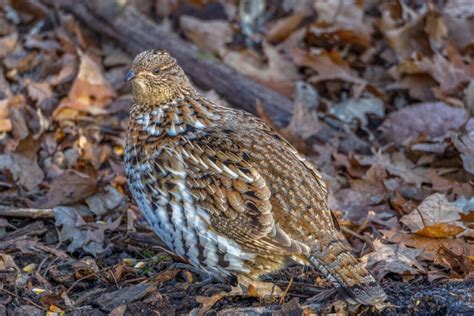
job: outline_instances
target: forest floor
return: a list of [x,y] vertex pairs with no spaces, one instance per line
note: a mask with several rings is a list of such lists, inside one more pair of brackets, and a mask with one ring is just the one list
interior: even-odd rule
[[[474,60],[474,10],[470,1],[267,1],[263,9],[255,5],[239,6],[237,1],[130,1],[149,23],[200,47],[203,57],[228,65],[259,84],[292,100],[292,113],[285,127],[273,121],[264,108],[253,105],[258,113],[321,170],[330,191],[330,205],[354,251],[386,290],[391,307],[382,312],[364,306],[348,307],[319,272],[296,265],[264,278],[278,287],[244,288],[231,279],[200,286],[201,277],[165,248],[159,239],[148,229],[130,195],[124,174],[123,160],[128,114],[132,100],[130,88],[123,80],[133,57],[113,40],[91,30],[74,15],[51,4],[56,1],[24,0],[0,0],[0,315],[61,315],[208,314],[215,315],[307,315],[312,313],[413,314],[474,314]],[[211,89],[201,92],[219,103],[232,103]]]

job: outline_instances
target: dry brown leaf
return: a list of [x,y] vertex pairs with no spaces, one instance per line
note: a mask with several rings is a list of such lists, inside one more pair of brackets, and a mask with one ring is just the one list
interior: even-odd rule
[[311,35],[321,41],[332,44],[350,44],[367,48],[371,46],[371,37],[372,29],[370,24],[365,21],[363,6],[361,1],[352,0],[340,1],[315,0],[314,4],[314,8],[318,15],[317,22],[311,26],[309,31]]
[[424,272],[424,268],[418,262],[417,258],[424,250],[407,248],[403,243],[395,244],[384,244],[379,240],[375,240],[373,244],[375,248],[374,251],[362,257],[361,261],[376,277],[379,280],[389,273],[406,274],[417,274],[420,272]]
[[304,19],[308,16],[308,12],[296,12],[288,16],[278,20],[271,28],[268,32],[266,36],[266,41],[273,43],[278,43],[284,40],[292,33],[296,30]]
[[331,105],[329,109],[329,113],[335,116],[341,121],[346,123],[357,124],[363,128],[367,127],[369,122],[368,115],[373,115],[382,118],[385,116],[385,110],[383,101],[376,97],[370,94],[356,98],[350,98],[341,102]]
[[15,151],[11,153],[7,153],[0,155],[0,173],[7,169],[11,174],[14,181],[18,182],[19,185],[30,191],[35,191],[44,178],[44,173],[37,163],[36,153],[39,149],[40,143],[36,141],[30,136],[20,142]]
[[163,17],[167,17],[169,16],[176,11],[179,6],[179,0],[155,0],[155,11],[158,16]]
[[184,15],[180,17],[180,25],[187,38],[188,38],[200,48],[206,51],[209,51],[223,57],[227,51],[226,44],[232,41],[233,29],[228,21],[220,20],[203,21],[191,16]]
[[416,15],[413,11],[405,12],[405,16],[410,16],[411,20],[407,21],[403,26],[399,27],[397,22],[392,19],[390,12],[387,11],[383,12],[382,23],[382,30],[390,46],[397,54],[399,61],[402,61],[412,56],[413,52],[417,52],[423,55],[428,55],[432,52],[428,34],[425,31],[425,18],[427,10]]
[[463,109],[451,107],[442,102],[432,102],[428,103],[423,103],[412,105],[397,111],[389,114],[380,128],[388,140],[392,141],[397,144],[401,145],[417,137],[421,134],[424,134],[431,138],[443,136],[450,130],[459,128],[467,121],[467,112]]
[[451,265],[445,257],[450,255],[446,253],[446,249],[451,255],[468,258],[474,254],[474,245],[467,242],[460,238],[433,238],[421,236],[414,234],[409,234],[401,232],[397,232],[392,236],[391,232],[387,232],[389,236],[388,237],[390,241],[398,243],[402,242],[408,246],[422,250],[423,250],[423,258],[433,261],[444,266],[449,269],[453,269]]
[[419,235],[428,237],[439,238],[451,237],[456,236],[461,233],[466,229],[461,221],[461,214],[463,213],[463,209],[453,203],[448,201],[445,195],[440,193],[436,193],[429,196],[417,207],[409,214],[402,217],[400,221],[409,227],[411,231]]
[[470,119],[466,125],[466,132],[462,136],[453,135],[451,138],[455,146],[460,153],[464,168],[468,173],[474,174],[474,119]]
[[12,124],[10,119],[9,118],[9,103],[8,99],[3,99],[5,100],[0,100],[0,132],[6,132],[11,131],[12,127]]
[[439,84],[439,90],[443,93],[447,95],[454,93],[463,88],[466,83],[473,79],[466,71],[466,69],[456,67],[456,65],[446,59],[441,55],[437,53],[431,58],[424,57],[420,60],[414,60],[414,65],[422,72],[430,74]]
[[77,58],[75,55],[71,54],[64,54],[62,57],[61,61],[62,67],[59,73],[51,78],[50,83],[53,85],[58,85],[63,84],[69,82],[73,80],[76,73],[78,67],[77,62]]
[[53,207],[64,204],[69,204],[77,202],[97,192],[97,179],[93,176],[87,175],[71,169],[65,172],[50,183],[50,187],[48,193],[42,197],[35,203],[35,207],[40,207],[44,208]]
[[181,271],[181,269],[166,269],[165,271],[161,272],[157,275],[152,278],[153,282],[157,282],[158,283],[163,284],[175,278]]
[[366,166],[372,166],[377,164],[383,167],[389,174],[400,177],[405,184],[415,184],[419,188],[422,184],[426,183],[430,183],[431,179],[429,176],[429,172],[426,169],[420,168],[415,165],[410,161],[402,156],[398,156],[390,157],[379,152],[372,156],[366,156],[356,155],[354,156],[361,165]]
[[89,207],[89,208],[95,215],[100,216],[105,214],[109,211],[114,209],[120,205],[124,201],[124,196],[118,191],[114,187],[110,186],[105,187],[104,191],[95,194],[87,197],[85,201]]
[[64,206],[54,208],[56,226],[62,226],[61,235],[62,240],[70,240],[71,242],[68,246],[67,250],[72,253],[77,249],[80,248],[94,256],[104,251],[104,237],[105,231],[109,230],[114,231],[120,225],[122,217],[121,216],[114,221],[109,220],[105,223],[86,223],[75,208]]
[[86,112],[93,115],[104,114],[106,113],[105,107],[107,107],[113,100],[116,96],[116,92],[105,78],[102,67],[89,56],[81,51],[78,51],[80,62],[79,71],[68,95],[68,99],[62,102],[54,114],[55,118],[59,115],[62,109],[67,108],[72,108],[76,110]]
[[428,74],[408,74],[403,76],[400,81],[395,83],[388,86],[387,89],[407,89],[409,94],[412,98],[417,99],[421,101],[432,101],[436,98],[432,89],[437,86],[437,82]]
[[287,60],[278,52],[276,48],[265,42],[263,44],[263,49],[267,62],[264,62],[251,51],[238,52],[227,49],[225,44],[232,40],[233,31],[229,23],[230,22],[217,20],[213,21],[204,21],[188,16],[182,16],[180,20],[181,25],[187,37],[203,50],[211,51],[221,57],[224,62],[238,70],[239,72],[252,78],[284,95],[292,95],[294,86],[294,81],[298,79],[299,75],[297,69],[294,64]]
[[272,89],[277,91],[282,94],[289,96],[293,94],[294,88],[294,82],[301,77],[295,64],[285,58],[278,50],[278,49],[265,42],[263,44],[263,50],[268,61],[265,63],[249,51],[243,53],[241,52],[228,51],[223,57],[223,61],[236,69],[241,73],[248,76]]
[[197,316],[205,315],[207,311],[209,311],[212,307],[214,305],[220,300],[225,297],[229,295],[228,293],[224,292],[219,292],[209,297],[203,296],[196,296],[196,301],[201,304],[202,304],[200,308],[197,312]]
[[242,275],[237,276],[238,286],[233,286],[230,294],[233,295],[241,296],[241,295],[261,298],[270,297],[279,297],[284,293],[279,287],[272,283],[268,282],[264,282],[252,279]]
[[442,15],[449,33],[450,40],[455,44],[457,48],[463,50],[474,43],[474,7],[470,1],[448,0],[442,11]]
[[383,182],[387,175],[384,167],[374,162],[362,179],[352,180],[350,188],[339,190],[335,195],[336,199],[332,205],[338,209],[346,212],[345,217],[354,222],[361,222],[367,218],[369,210],[383,210],[388,209],[384,206],[380,207],[376,206],[386,198],[388,192],[384,186]]
[[290,122],[286,128],[278,130],[293,146],[303,153],[309,152],[310,149],[306,140],[317,134],[321,127],[321,123],[318,118],[316,110],[319,104],[319,94],[311,85],[303,81],[296,82],[295,94],[295,101],[293,109],[293,115]]
[[349,66],[346,61],[344,61],[338,52],[334,50],[330,52],[322,51],[314,54],[298,49],[293,49],[292,54],[295,63],[300,66],[308,67],[316,71],[319,74],[309,78],[309,82],[316,82],[328,80],[334,80],[338,79],[344,81],[365,85],[366,81],[353,74]]
[[3,58],[9,54],[15,47],[19,38],[18,32],[17,34],[16,32],[6,36],[0,37],[0,58]]
[[28,79],[25,82],[25,83],[28,89],[28,93],[31,99],[35,100],[39,106],[43,101],[52,97],[53,95],[51,87],[48,83],[44,82],[33,82]]

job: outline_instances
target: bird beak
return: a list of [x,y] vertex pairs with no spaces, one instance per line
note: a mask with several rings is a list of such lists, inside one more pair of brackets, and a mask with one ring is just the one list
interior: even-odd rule
[[136,77],[136,74],[132,71],[131,70],[129,71],[128,72],[125,78],[125,82],[128,82],[132,80]]

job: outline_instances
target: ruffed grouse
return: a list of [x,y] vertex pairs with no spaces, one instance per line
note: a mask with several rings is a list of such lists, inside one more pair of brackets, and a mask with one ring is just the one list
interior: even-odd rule
[[379,305],[385,300],[385,293],[374,279],[352,254],[327,204],[327,189],[318,171],[284,139],[258,118],[248,113],[219,105],[198,94],[174,58],[164,50],[148,50],[136,56],[125,80],[132,82],[134,103],[131,109],[125,159],[126,171],[130,189],[147,222],[172,251],[188,260],[194,266],[215,275],[243,274],[252,278],[280,269],[292,261],[317,268],[338,288],[347,295],[349,301],[370,305]]

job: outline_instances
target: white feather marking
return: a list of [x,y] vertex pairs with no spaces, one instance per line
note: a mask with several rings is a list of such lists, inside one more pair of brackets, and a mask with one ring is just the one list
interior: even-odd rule
[[179,177],[184,178],[185,178],[187,174],[186,173],[184,170],[181,171],[173,169],[173,168],[170,167],[172,166],[164,166],[165,169],[172,174]]
[[206,159],[206,163],[211,167],[217,171],[218,173],[222,173],[222,169],[217,166],[211,159]]
[[222,169],[227,175],[233,179],[237,179],[238,178],[238,174],[233,171],[228,167],[224,164],[222,164]]
[[185,254],[182,236],[184,221],[183,214],[181,206],[175,203],[171,203],[172,211],[171,221],[173,222],[175,229],[173,236],[174,234],[174,243],[175,247],[174,248],[177,254],[181,256],[184,256]]
[[177,135],[177,132],[174,124],[173,122],[169,128],[168,128],[167,132],[169,136],[173,136],[172,137]]
[[202,122],[197,119],[193,121],[193,127],[198,128],[196,129],[201,129],[205,127],[205,126]]

